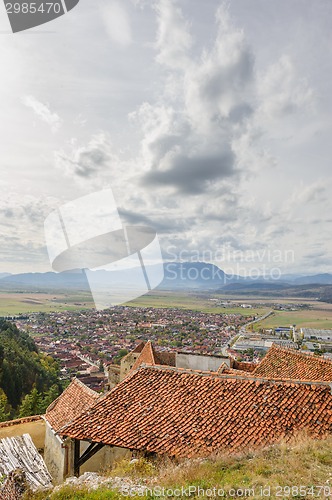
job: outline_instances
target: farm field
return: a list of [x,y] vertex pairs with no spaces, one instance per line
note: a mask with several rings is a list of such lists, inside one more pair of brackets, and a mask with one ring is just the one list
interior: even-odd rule
[[[289,298],[285,299],[265,298],[235,297],[231,298],[218,296],[218,300],[231,302],[228,307],[216,306],[212,299],[217,297],[208,293],[162,291],[156,290],[125,304],[130,307],[169,308],[175,308],[219,314],[241,314],[245,316],[262,316],[272,309],[274,304],[293,304],[295,308],[297,304],[306,304],[309,309],[299,309],[295,311],[284,311],[274,310],[274,314],[264,320],[253,325],[253,329],[257,331],[261,328],[271,328],[279,326],[287,326],[294,324],[300,327],[306,327],[328,329],[332,328],[332,304],[325,303],[301,298]],[[91,296],[84,292],[62,293],[0,292],[0,316],[12,316],[34,312],[71,311],[86,309],[92,309],[94,305]],[[243,303],[250,304],[254,307],[246,309],[238,306]]]
[[0,292],[0,316],[12,316],[20,314],[36,312],[49,312],[63,310],[72,310],[85,309],[93,307],[91,297],[86,294],[82,294],[76,293],[72,295],[68,294],[58,294],[36,293],[14,293]]
[[266,320],[259,322],[254,325],[254,329],[257,331],[261,328],[272,328],[280,326],[286,326],[295,325],[299,328],[304,327],[322,329],[332,329],[332,311],[328,309],[324,310],[318,308],[314,308],[309,310],[287,311],[274,311],[273,315],[269,316]]
[[[244,316],[262,316],[270,310],[268,307],[264,307],[258,306],[251,309],[246,309],[237,306],[223,307],[214,305],[210,294],[197,293],[193,292],[186,292],[153,291],[148,294],[126,304],[126,305],[135,307],[176,308],[199,311],[218,314],[241,314]],[[233,301],[237,303],[239,301]]]
[[[48,312],[66,310],[77,310],[94,308],[94,304],[90,295],[76,292],[73,294],[57,293],[53,294],[49,293],[14,293],[0,292],[0,316],[10,316],[20,314],[35,312]],[[133,307],[168,308],[176,308],[199,311],[218,314],[241,314],[245,316],[249,316],[253,315],[260,316],[264,315],[270,308],[257,306],[252,309],[244,309],[240,307],[216,307],[208,294],[200,294],[180,292],[154,291],[135,300],[127,303],[126,306]]]

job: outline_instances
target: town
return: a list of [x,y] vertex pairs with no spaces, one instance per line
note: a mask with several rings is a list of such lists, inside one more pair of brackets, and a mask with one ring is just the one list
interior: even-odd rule
[[32,336],[39,350],[59,361],[62,375],[64,379],[77,375],[89,386],[95,390],[102,389],[109,366],[117,362],[119,358],[133,349],[138,342],[150,340],[157,345],[160,350],[177,350],[200,353],[221,354],[223,349],[248,321],[255,321],[255,315],[245,316],[238,314],[217,314],[186,310],[159,308],[155,309],[130,307],[118,307],[111,310],[99,311],[94,310],[73,312],[36,313],[14,319],[18,328],[25,330]]
[[[112,367],[118,365],[122,357],[132,350],[140,342],[150,341],[157,346],[159,351],[168,351],[229,356],[239,361],[259,362],[273,344],[319,355],[332,359],[332,331],[298,328],[294,325],[285,325],[274,328],[254,330],[254,325],[280,308],[280,304],[273,304],[272,309],[262,317],[258,317],[253,304],[239,304],[243,309],[250,310],[249,315],[224,312],[214,313],[173,308],[157,308],[121,306],[102,311],[90,310],[43,313],[33,313],[16,317],[15,322],[19,329],[24,330],[32,336],[40,351],[57,360],[60,366],[62,380],[69,380],[75,375],[93,390],[100,391],[107,389]],[[290,306],[282,305],[286,309]]]

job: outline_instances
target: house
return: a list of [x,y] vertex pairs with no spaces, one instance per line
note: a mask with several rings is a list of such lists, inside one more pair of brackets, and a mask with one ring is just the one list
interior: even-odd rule
[[[141,344],[125,357],[125,363],[119,370],[128,374],[105,395],[100,396],[76,379],[48,409],[45,416],[46,423],[45,460],[51,473],[57,482],[61,482],[66,475],[87,471],[97,471],[110,464],[116,459],[134,454],[154,454],[178,457],[204,457],[221,450],[238,451],[247,446],[252,448],[273,443],[300,430],[305,430],[318,438],[332,432],[332,396],[331,392],[332,372],[332,361],[274,345],[259,364],[236,361],[230,358],[212,356],[212,366],[208,355],[191,355],[187,358],[178,357],[179,353],[156,350],[150,342]],[[210,368],[216,366],[214,358],[220,362],[216,370],[196,369],[199,358]],[[176,366],[188,358],[194,368]]]
[[98,399],[100,395],[85,385],[75,377],[70,384],[65,390],[47,409],[44,418],[46,426],[44,459],[50,473],[55,483],[61,483],[66,476],[69,470],[69,459],[70,447],[60,437],[57,433],[62,427],[69,423],[76,417],[84,411],[91,407]]
[[[330,384],[325,381],[308,381],[266,378],[248,372],[216,373],[184,369],[162,365],[143,365],[131,372],[124,380],[92,406],[59,431],[63,439],[71,438],[73,448],[73,471],[79,475],[80,468],[95,452],[105,448],[145,454],[155,454],[182,458],[203,457],[224,450],[235,452],[248,447],[253,448],[274,443],[299,431],[306,430],[317,438],[332,432],[332,397]],[[90,444],[88,453],[80,453],[82,442]]]
[[149,340],[147,343],[142,342],[132,351],[125,356],[121,361],[120,376],[120,380],[122,380],[133,370],[137,369],[141,364],[146,363],[154,365],[162,365],[171,366],[179,368],[184,368],[211,371],[216,372],[221,364],[225,363],[230,367],[230,361],[229,357],[218,355],[211,355],[187,352],[175,351],[158,351]]

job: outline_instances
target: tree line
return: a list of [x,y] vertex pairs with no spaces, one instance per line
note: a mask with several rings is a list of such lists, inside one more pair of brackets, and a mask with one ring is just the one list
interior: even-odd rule
[[19,330],[15,324],[0,318],[0,422],[16,418],[45,413],[46,409],[63,390],[63,386],[59,378],[60,372],[58,362],[51,357],[38,352],[37,346],[31,337],[25,332]]

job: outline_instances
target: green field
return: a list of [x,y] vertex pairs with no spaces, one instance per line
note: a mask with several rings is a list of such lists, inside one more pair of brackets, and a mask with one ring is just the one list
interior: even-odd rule
[[[32,293],[0,293],[0,316],[10,316],[22,313],[41,312],[48,312],[66,310],[75,310],[90,309],[94,307],[91,296],[83,293],[68,294]],[[152,292],[126,304],[127,306],[136,307],[163,308],[176,308],[188,310],[192,310],[218,314],[241,314],[245,316],[262,316],[270,309],[258,306],[251,309],[244,309],[240,307],[216,307],[208,294],[200,294],[194,293],[158,291],[159,292]]]
[[48,312],[66,310],[75,310],[91,308],[94,306],[90,295],[76,293],[72,295],[68,294],[27,293],[14,293],[0,292],[0,316],[13,316],[21,313],[44,312]]
[[239,307],[225,307],[215,306],[209,294],[202,294],[191,292],[182,292],[154,291],[135,300],[130,302],[126,305],[134,307],[170,308],[176,308],[190,310],[200,311],[208,313],[225,314],[241,314],[244,316],[262,316],[270,310],[269,308],[261,307],[257,306],[252,309],[246,309]]
[[[133,307],[164,308],[175,308],[219,314],[240,314],[246,316],[262,316],[272,309],[276,299],[260,299],[247,297],[237,298],[232,297],[231,301],[234,305],[227,307],[216,306],[212,299],[217,297],[207,293],[187,292],[153,291],[125,305]],[[67,293],[14,293],[0,292],[0,316],[11,316],[36,312],[72,311],[86,309],[92,309],[94,305],[89,294],[81,292]],[[278,298],[278,303],[284,302],[296,304],[306,303],[309,309],[299,309],[295,311],[276,311],[264,321],[253,324],[254,331],[263,328],[273,328],[279,326],[287,326],[295,324],[299,327],[306,327],[328,329],[332,328],[332,305],[310,300],[292,298],[282,301]],[[237,305],[244,302],[254,305],[252,309],[241,308]],[[219,295],[218,300],[223,300]]]
[[257,331],[261,328],[272,328],[280,326],[285,326],[296,325],[298,328],[303,327],[323,329],[332,329],[332,311],[323,311],[319,309],[310,309],[312,310],[286,311],[274,311],[274,314],[270,316],[265,320],[254,325],[254,329]]

